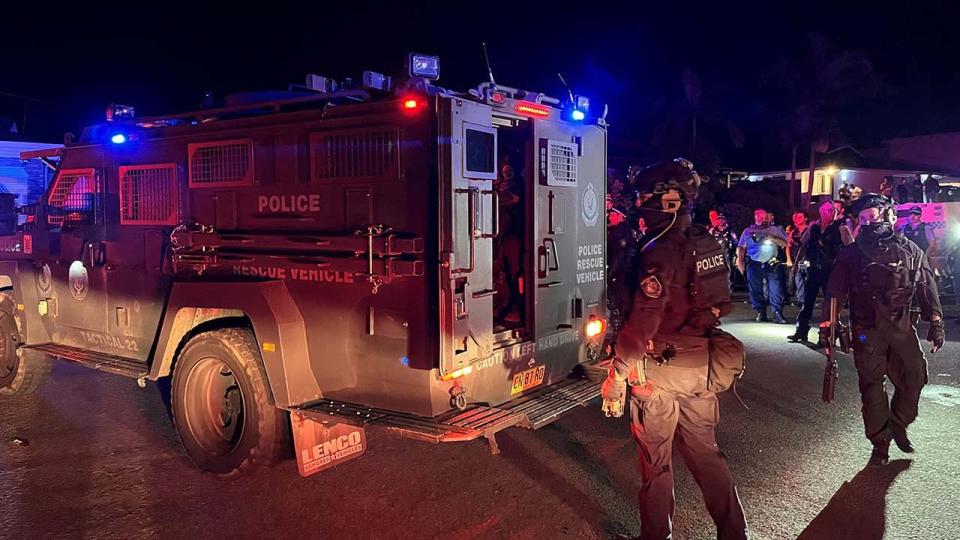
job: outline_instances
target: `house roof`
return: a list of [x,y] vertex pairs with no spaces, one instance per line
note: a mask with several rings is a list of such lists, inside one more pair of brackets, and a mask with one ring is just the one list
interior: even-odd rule
[[19,158],[21,152],[25,151],[46,149],[49,148],[58,148],[64,146],[61,144],[57,144],[21,141],[0,140],[0,158]]

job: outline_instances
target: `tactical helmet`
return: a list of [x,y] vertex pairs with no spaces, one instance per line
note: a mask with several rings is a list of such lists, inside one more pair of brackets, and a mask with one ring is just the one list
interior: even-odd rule
[[854,216],[858,216],[862,211],[872,208],[879,208],[882,220],[893,223],[896,219],[896,211],[894,201],[889,197],[875,193],[869,193],[863,195],[852,203],[851,208],[851,212]]
[[670,213],[689,212],[696,197],[700,182],[700,178],[691,162],[683,158],[678,158],[671,161],[660,163],[637,172],[631,181],[631,185],[638,193],[641,207]]

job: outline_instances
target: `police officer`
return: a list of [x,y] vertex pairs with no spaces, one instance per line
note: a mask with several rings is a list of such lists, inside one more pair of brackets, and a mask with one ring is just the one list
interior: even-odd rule
[[930,248],[936,245],[936,241],[933,231],[926,226],[922,219],[922,208],[915,206],[907,211],[909,217],[907,222],[901,228],[900,233],[905,236],[913,242],[926,254],[930,254]]
[[[721,248],[704,228],[691,224],[691,208],[700,180],[688,160],[675,160],[640,172],[634,182],[639,191],[645,193],[638,209],[649,229],[640,249],[632,310],[618,339],[618,351],[602,389],[605,413],[620,417],[629,388],[632,434],[639,447],[642,482],[640,494],[641,538],[670,539],[674,499],[672,456],[674,441],[704,494],[704,499],[721,538],[746,538],[747,526],[735,485],[713,433],[720,414],[715,390],[703,387],[707,348],[714,337],[744,349],[735,338],[716,329],[720,316],[730,311],[727,271]],[[657,370],[653,358],[671,361]]]
[[638,247],[638,241],[641,235],[640,230],[643,224],[643,219],[638,217],[635,211],[631,211],[630,215],[616,225],[608,226],[607,236],[608,256],[608,272],[607,302],[610,321],[610,327],[607,333],[608,340],[615,341],[621,327],[626,316],[629,312],[635,278],[634,272]]
[[[911,453],[914,449],[907,435],[907,428],[916,418],[921,390],[927,381],[927,365],[917,334],[911,306],[916,299],[923,319],[930,322],[927,340],[932,343],[931,354],[940,349],[944,342],[944,329],[935,278],[926,256],[915,244],[893,229],[896,213],[892,199],[872,193],[859,198],[852,209],[859,222],[855,242],[841,250],[827,287],[827,294],[837,300],[840,306],[849,295],[855,365],[858,371],[865,433],[873,445],[869,464],[882,466],[888,462],[888,450],[891,437],[902,452]],[[830,331],[829,307],[825,305],[821,334]],[[885,375],[895,387],[892,401],[888,400],[884,385]]]
[[[787,247],[787,238],[784,229],[769,224],[768,213],[763,209],[757,209],[754,213],[755,223],[744,230],[739,239],[737,250],[737,268],[746,276],[751,305],[757,313],[756,322],[768,322],[766,306],[768,302],[773,309],[774,320],[781,325],[787,323],[782,314],[785,292],[781,287],[780,272],[779,267],[782,261],[778,257],[779,249]],[[765,288],[770,293],[765,295]]]
[[738,242],[738,236],[729,227],[728,220],[725,215],[718,213],[709,230],[710,234],[714,237],[724,250],[724,256],[725,262],[729,269],[728,283],[731,290],[733,289],[735,275],[733,262]]
[[[799,241],[800,247],[797,257],[797,264],[802,271],[804,282],[801,312],[797,316],[795,333],[787,338],[792,342],[808,341],[810,325],[816,300],[821,290],[826,290],[826,286],[836,258],[843,244],[838,212],[833,201],[828,200],[821,203],[819,207],[819,220],[808,227]],[[829,299],[825,293],[825,302]]]

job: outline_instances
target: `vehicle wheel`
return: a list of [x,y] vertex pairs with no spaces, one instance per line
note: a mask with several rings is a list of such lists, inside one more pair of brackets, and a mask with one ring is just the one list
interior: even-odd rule
[[185,345],[174,368],[171,401],[174,423],[179,437],[191,460],[201,469],[223,477],[236,476],[260,466],[274,463],[286,455],[289,444],[290,423],[288,413],[274,406],[254,335],[248,329],[232,328],[206,332],[194,337]]
[[35,351],[19,349],[18,346],[21,341],[18,328],[14,316],[15,302],[10,292],[0,292],[0,396],[26,395],[35,392],[47,378],[51,368],[50,359],[45,354]]

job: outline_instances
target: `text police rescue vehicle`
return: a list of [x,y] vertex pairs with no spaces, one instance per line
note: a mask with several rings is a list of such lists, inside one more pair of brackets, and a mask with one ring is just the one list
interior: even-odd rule
[[605,329],[604,293],[606,128],[584,97],[561,101],[541,94],[486,83],[464,94],[437,87],[438,58],[411,54],[407,76],[394,78],[366,71],[362,85],[343,84],[316,76],[280,95],[247,94],[228,98],[226,107],[137,120],[131,107],[111,106],[106,124],[87,127],[79,141],[60,150],[25,153],[57,170],[41,203],[22,208],[21,225],[0,238],[0,324],[7,339],[0,341],[0,393],[11,394],[33,390],[49,369],[47,357],[56,357],[144,381],[171,377],[172,413],[180,439],[192,460],[203,469],[225,476],[278,459],[288,452],[291,420],[301,473],[308,474],[363,453],[366,426],[380,425],[405,436],[436,442],[487,438],[496,452],[495,433],[512,425],[538,429],[599,394],[599,381],[589,363],[597,357]]

